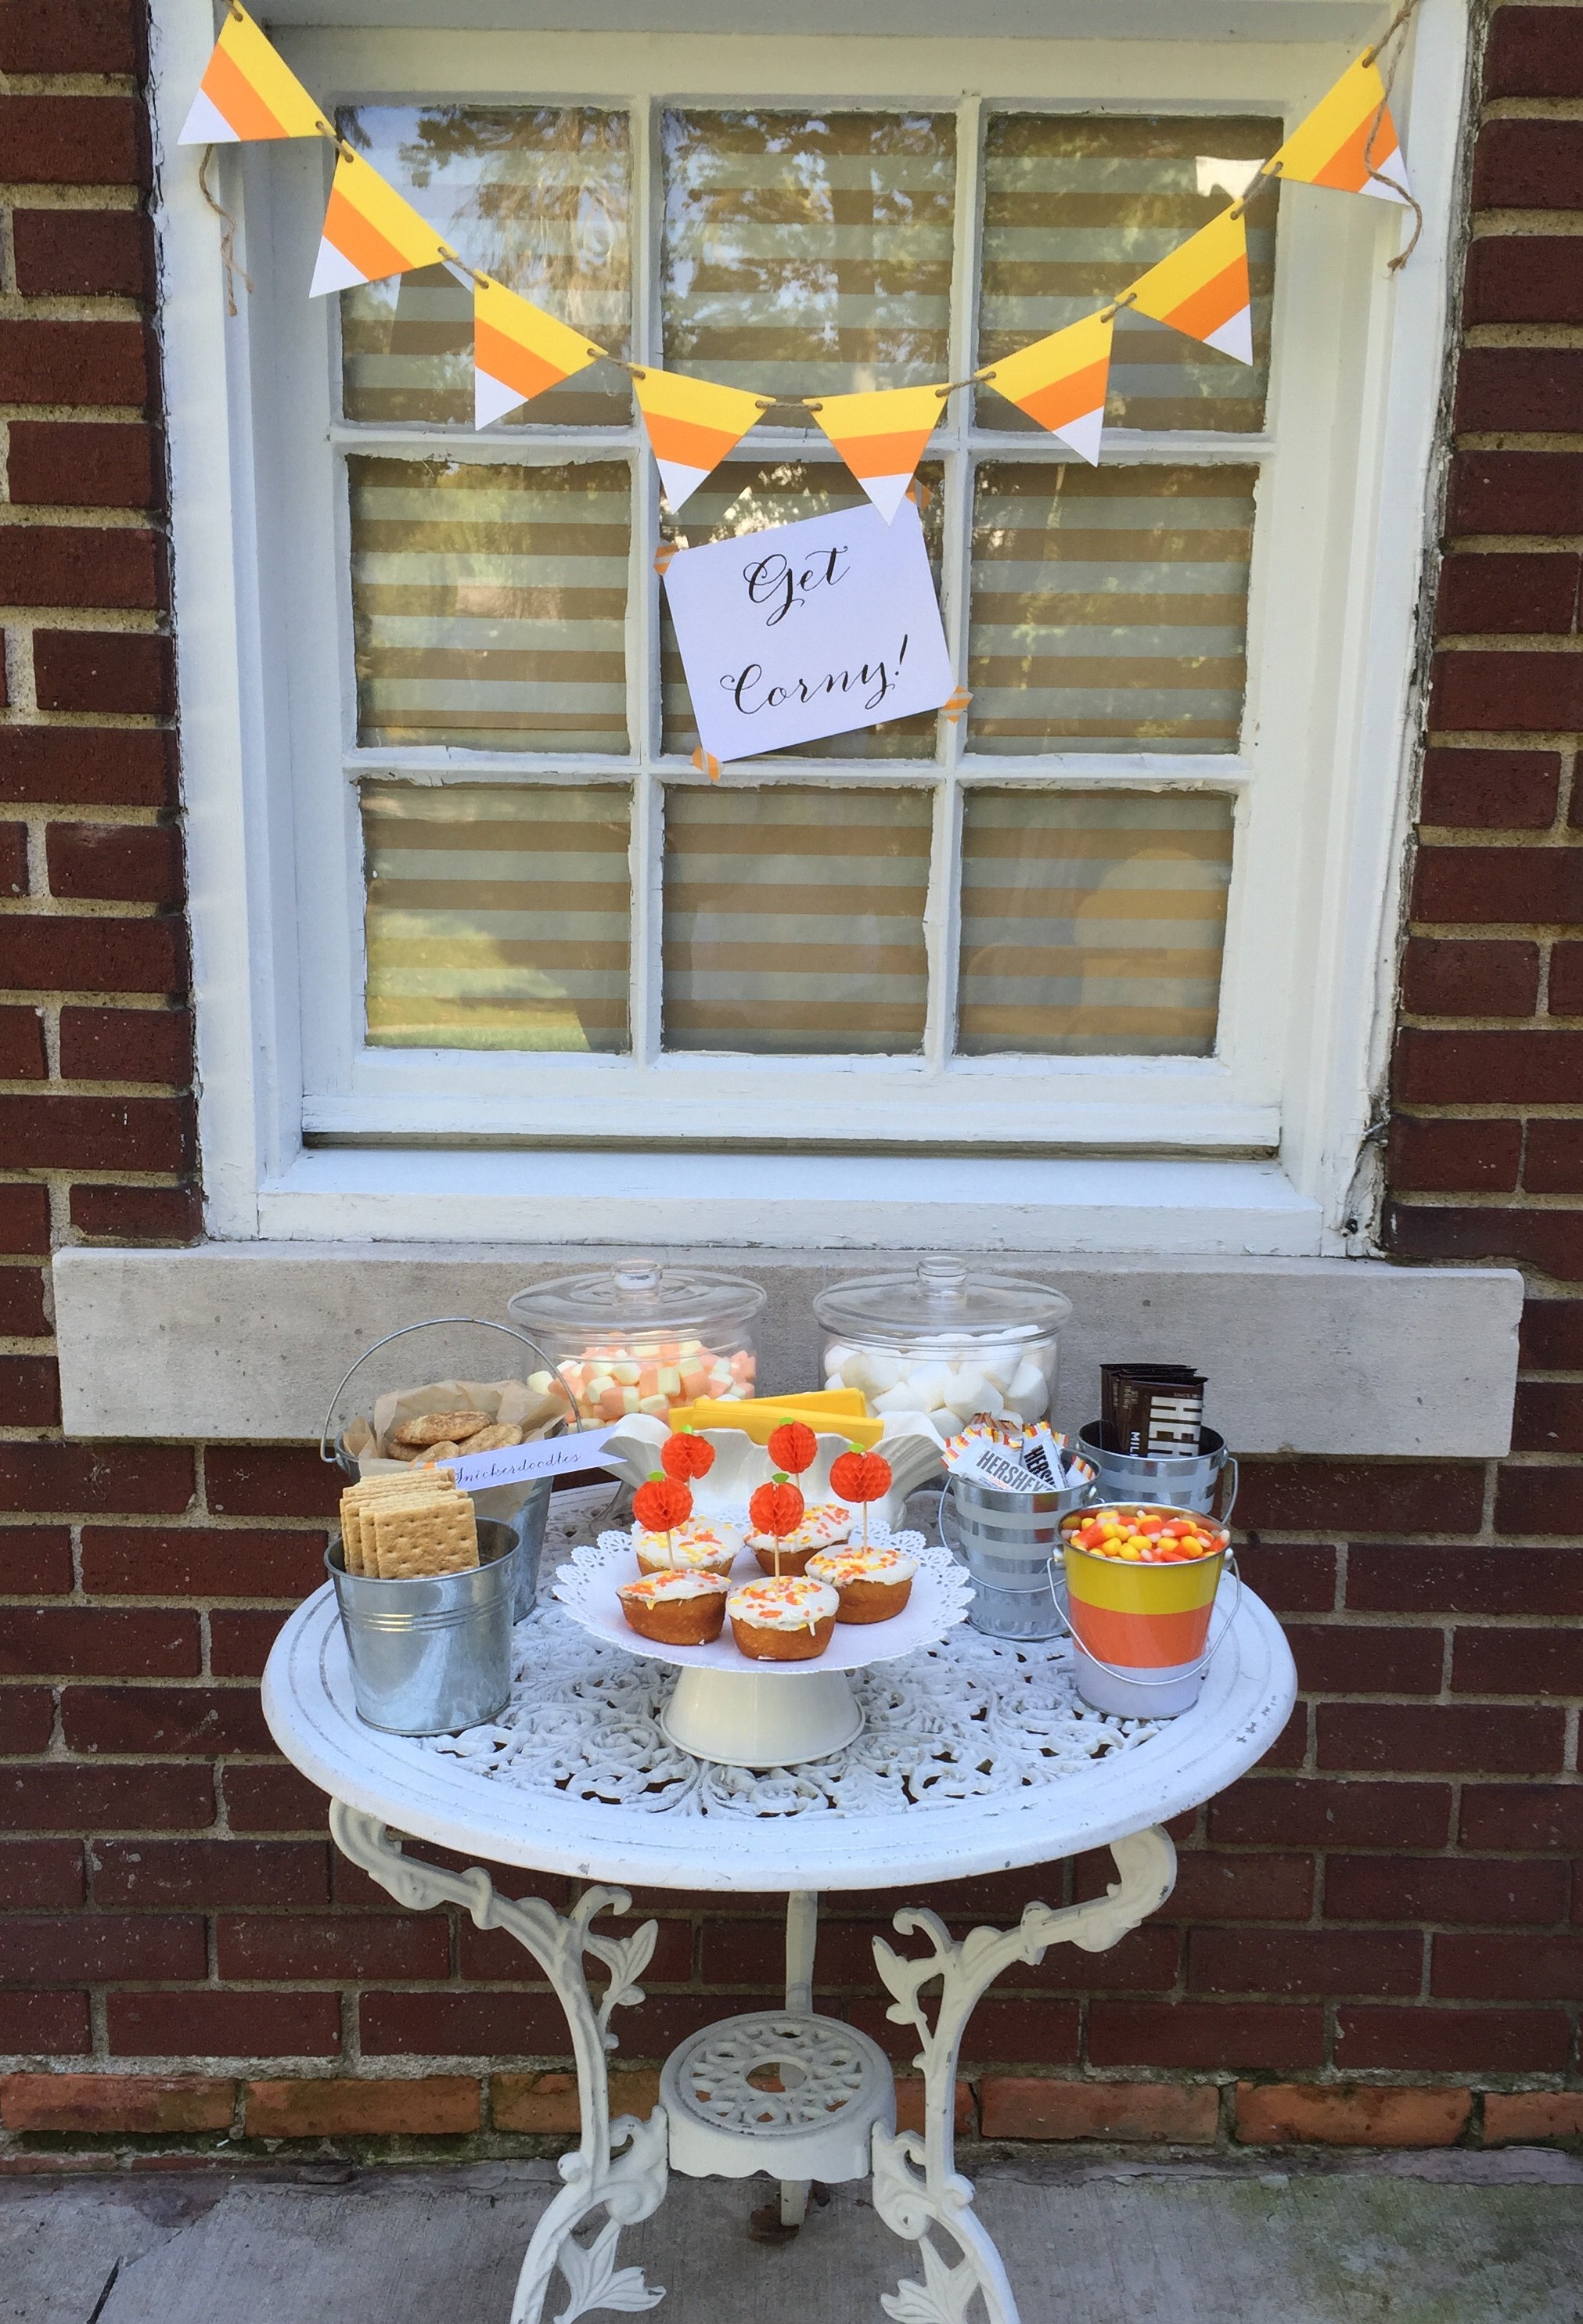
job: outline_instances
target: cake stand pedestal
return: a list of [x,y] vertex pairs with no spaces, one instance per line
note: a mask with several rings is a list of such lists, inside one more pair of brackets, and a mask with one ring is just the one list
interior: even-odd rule
[[[856,1738],[863,1725],[863,1715],[843,1671],[809,1673],[792,1683],[775,1670],[683,1669],[658,1723],[667,1739],[681,1749],[713,1764],[763,1768],[796,1764],[833,1754]],[[648,1642],[634,1642],[634,1650],[641,1652]]]

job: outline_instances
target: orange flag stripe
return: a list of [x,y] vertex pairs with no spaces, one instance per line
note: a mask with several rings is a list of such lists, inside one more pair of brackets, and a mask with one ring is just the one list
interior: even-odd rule
[[293,134],[271,109],[260,92],[225,48],[217,45],[203,77],[201,87],[241,141],[281,139]]
[[573,374],[569,369],[548,361],[545,356],[478,317],[474,321],[474,359],[478,367],[518,392],[523,401],[529,401]]
[[933,430],[933,424],[922,429],[912,429],[895,433],[852,435],[833,438],[851,474],[861,481],[870,477],[912,474]]
[[[1365,154],[1374,117],[1372,109],[1325,162],[1315,169],[1310,182],[1334,189],[1352,191],[1370,183]],[[1381,171],[1400,149],[1389,112],[1382,117],[1374,142],[1373,166]]]
[[353,204],[339,188],[332,187],[323,226],[324,236],[371,282],[407,271],[412,261],[377,230],[364,214]]
[[1057,431],[1069,422],[1103,405],[1107,391],[1109,358],[1093,364],[1016,399],[1020,408],[1048,430]]
[[1250,296],[1246,254],[1188,294],[1173,307],[1156,318],[1202,341],[1249,304]]
[[645,413],[646,426],[656,458],[694,468],[710,470],[719,464],[740,440],[740,431],[651,410]]

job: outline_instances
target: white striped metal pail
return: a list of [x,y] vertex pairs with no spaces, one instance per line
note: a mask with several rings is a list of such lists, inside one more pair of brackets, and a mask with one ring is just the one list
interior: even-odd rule
[[953,1475],[942,1498],[942,1527],[946,1545],[966,1566],[975,1584],[969,1621],[989,1636],[1037,1640],[1055,1635],[1063,1627],[1053,1584],[1052,1559],[1061,1551],[1061,1517],[1093,1500],[1091,1484],[1024,1495],[991,1488]]

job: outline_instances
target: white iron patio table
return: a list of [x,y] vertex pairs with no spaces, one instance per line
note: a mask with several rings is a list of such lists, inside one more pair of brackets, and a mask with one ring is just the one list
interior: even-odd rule
[[[786,2224],[801,2219],[810,2181],[870,2176],[876,2212],[898,2236],[918,2242],[924,2274],[882,2300],[895,2324],[968,2324],[977,2294],[990,2324],[1018,2324],[1013,2290],[953,2157],[953,2089],[970,2012],[997,1973],[1062,1942],[1104,1951],[1169,1896],[1175,1853],[1163,1824],[1224,1788],[1264,1754],[1284,1728],[1295,1697],[1295,1671],[1279,1624],[1244,1590],[1193,1710],[1168,1722],[1125,1721],[1091,1711],[1074,1694],[1065,1644],[993,1641],[961,1626],[934,1646],[860,1675],[864,1731],[832,1757],[766,1773],[701,1762],[667,1742],[658,1721],[676,1672],[596,1640],[548,1602],[516,1628],[513,1702],[499,1721],[456,1738],[406,1738],[374,1730],[358,1720],[334,1595],[327,1585],[297,1609],[274,1645],[263,1682],[264,1713],[280,1748],[331,1801],[331,1828],[340,1849],[409,1907],[461,1904],[479,1926],[506,1929],[537,1961],[566,2010],[577,2073],[582,2138],[525,2254],[511,2324],[538,2324],[557,2267],[567,2291],[556,2324],[600,2310],[642,2310],[664,2295],[616,2257],[620,2231],[658,2209],[671,2172],[778,2179]],[[635,2003],[658,1932],[652,1920],[622,1935],[594,1923],[630,1905],[623,1885],[788,1896],[786,2010],[729,2018],[690,2038],[666,2061],[658,2107],[646,2120],[609,2115],[607,2061],[613,2010]],[[909,1955],[873,1940],[890,2019],[916,2032],[925,2096],[925,2132],[896,2132],[892,2065],[865,2034],[811,2008],[819,1892],[909,1887],[1054,1862],[1107,1845],[1119,1877],[1102,1897],[1058,1908],[1030,1902],[1015,1929],[978,1928],[957,1941],[933,1910],[900,1909],[893,1926],[925,1948]],[[591,1883],[565,1914],[538,1898],[502,1896],[480,1864],[460,1873],[405,1858],[392,1831],[466,1856]],[[606,1980],[597,1998],[585,1979],[590,1959]]]

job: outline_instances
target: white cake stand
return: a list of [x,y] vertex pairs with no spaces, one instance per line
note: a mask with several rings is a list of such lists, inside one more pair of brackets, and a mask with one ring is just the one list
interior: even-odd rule
[[[617,1595],[618,1584],[637,1575],[631,1537],[625,1532],[602,1534],[596,1545],[573,1549],[573,1562],[557,1569],[555,1595],[574,1621],[602,1641],[634,1655],[676,1666],[681,1674],[659,1722],[667,1740],[698,1759],[746,1767],[787,1766],[838,1752],[860,1734],[864,1718],[846,1674],[937,1643],[949,1629],[965,1620],[971,1596],[971,1581],[942,1545],[929,1545],[921,1534],[870,1526],[870,1545],[900,1548],[917,1560],[918,1569],[906,1609],[887,1622],[836,1625],[829,1647],[817,1661],[778,1664],[751,1663],[736,1649],[728,1625],[719,1639],[705,1646],[675,1646],[640,1637],[626,1624]],[[741,1552],[730,1577],[732,1582],[762,1577],[751,1551]]]

